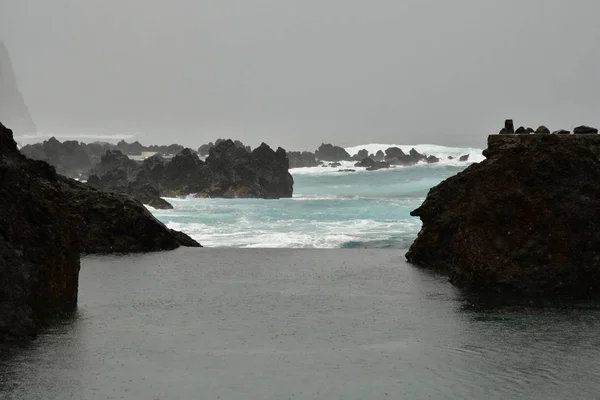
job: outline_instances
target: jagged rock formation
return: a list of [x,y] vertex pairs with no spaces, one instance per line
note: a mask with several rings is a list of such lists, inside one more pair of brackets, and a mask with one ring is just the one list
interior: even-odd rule
[[52,167],[43,162],[29,160],[20,154],[12,137],[12,132],[0,124],[0,222],[0,300],[0,343],[12,338],[30,335],[57,313],[75,309],[77,301],[78,277],[80,267],[79,254],[81,247],[80,234],[85,222],[79,214],[71,212],[69,201],[61,187],[62,183]]
[[[140,165],[136,163],[131,164],[124,159],[122,154],[111,153],[96,167],[97,177],[91,178],[91,184],[101,189],[105,187],[110,188],[121,187],[123,191],[131,193],[139,198],[136,189],[151,184],[161,196],[172,197],[193,194],[200,197],[249,198],[265,198],[272,199],[292,196],[293,186],[293,177],[288,173],[289,163],[285,150],[278,148],[276,152],[264,143],[252,151],[248,151],[246,147],[237,145],[232,140],[225,140],[210,149],[208,158],[204,162],[190,149],[185,149],[169,162],[153,157],[147,159]],[[126,169],[125,173],[108,172]]]
[[83,176],[93,166],[92,161],[85,146],[80,145],[78,141],[66,141],[62,143],[53,137],[41,143],[32,145],[27,145],[21,148],[21,152],[29,158],[37,160],[45,161],[54,166],[59,174],[69,177],[76,178]]
[[35,133],[37,130],[23,97],[18,87],[17,82],[12,63],[9,56],[8,50],[0,39],[0,120],[12,127],[17,132],[21,134],[31,133]]
[[194,240],[179,232],[173,232],[153,217],[141,204],[125,194],[108,194],[96,191],[88,186],[59,175],[53,167],[43,161],[31,160],[20,153],[13,138],[12,131],[0,124],[0,318],[0,343],[13,338],[18,338],[34,334],[39,327],[61,312],[76,308],[80,253],[106,253],[163,250],[174,249],[181,244],[199,246]]
[[355,164],[355,167],[366,167],[367,170],[370,171],[378,170],[384,168],[390,168],[390,164],[386,162],[382,161],[376,161],[369,157],[365,157],[359,162]]
[[290,168],[313,167],[317,166],[321,164],[320,162],[316,160],[314,153],[306,151],[291,151],[286,153],[289,161]]
[[[90,170],[100,163],[107,151],[117,151],[121,154],[126,155],[139,155],[143,152],[156,152],[157,154],[170,155],[176,154],[182,151],[184,147],[178,144],[174,144],[167,146],[160,146],[154,145],[148,146],[144,146],[138,142],[128,143],[122,140],[116,144],[97,142],[87,144],[82,142],[74,141],[66,141],[62,143],[53,137],[44,142],[23,146],[20,151],[28,157],[33,159],[45,161],[56,167],[58,172],[62,175],[73,178],[85,179],[89,176]],[[92,171],[92,174],[97,173],[97,171]]]
[[405,154],[403,150],[397,147],[392,147],[385,150],[385,161],[393,165],[400,165],[407,166],[416,164],[422,161],[429,163],[435,163],[439,162],[439,158],[432,156],[428,156],[420,153],[413,148],[409,152],[409,154]]
[[[226,140],[227,139],[217,139],[214,143],[210,142],[199,147],[198,149],[198,153],[203,157],[208,156],[210,152],[210,149],[214,147],[220,143]],[[241,141],[237,140],[233,141],[236,147],[245,149],[249,152],[251,151],[251,147],[249,146],[244,145]],[[183,149],[178,152],[177,153],[181,152]]]
[[331,161],[335,162],[344,161],[350,161],[353,159],[348,152],[344,148],[330,144],[321,144],[319,148],[315,152],[315,156],[318,160],[323,161]]
[[421,218],[424,226],[406,256],[411,263],[449,273],[451,281],[460,286],[483,291],[505,291],[530,294],[570,295],[580,297],[599,294],[600,286],[600,232],[596,222],[600,217],[600,137],[593,135],[582,136],[568,135],[545,135],[513,136],[491,135],[488,140],[488,148],[484,153],[486,160],[470,166],[462,172],[444,181],[430,190],[424,203],[410,214]]

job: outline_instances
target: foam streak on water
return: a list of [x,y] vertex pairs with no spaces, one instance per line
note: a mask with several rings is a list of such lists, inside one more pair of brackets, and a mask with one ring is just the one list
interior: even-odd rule
[[[295,180],[293,198],[277,200],[247,199],[221,199],[167,198],[174,206],[173,210],[151,210],[157,217],[171,228],[184,231],[207,247],[274,248],[337,248],[356,247],[379,248],[406,248],[413,240],[421,226],[419,219],[410,216],[410,212],[421,204],[429,189],[444,179],[459,172],[474,161],[482,161],[481,150],[462,148],[452,148],[429,145],[414,146],[398,146],[407,150],[414,147],[420,152],[444,157],[440,164],[420,164],[410,167],[398,167],[387,170],[371,171],[355,167],[353,162],[342,162],[340,167],[329,167],[299,168],[290,170]],[[380,148],[386,148],[393,145],[366,145],[347,149],[351,154],[363,148],[375,152]],[[470,154],[468,163],[447,159],[448,154],[457,157],[464,154]],[[357,172],[339,172],[348,168]]]

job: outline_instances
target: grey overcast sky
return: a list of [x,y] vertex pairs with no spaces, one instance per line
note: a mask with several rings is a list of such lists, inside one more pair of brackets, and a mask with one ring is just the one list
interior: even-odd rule
[[181,143],[193,147],[220,137],[234,137],[254,146],[262,141],[290,149],[315,149],[323,141],[346,146],[373,142],[406,144],[433,143],[447,145],[484,147],[486,134],[498,131],[506,117],[514,117],[516,125],[548,125],[552,130],[584,124],[600,126],[600,0],[121,0],[0,0],[0,35],[10,52],[21,90],[39,129],[54,132],[94,134],[140,132],[136,138],[147,144]]

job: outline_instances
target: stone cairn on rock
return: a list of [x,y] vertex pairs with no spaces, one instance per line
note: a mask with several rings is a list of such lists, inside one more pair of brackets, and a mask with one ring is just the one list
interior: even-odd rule
[[[542,125],[535,130],[529,127],[527,128],[521,126],[515,130],[514,127],[514,123],[512,119],[506,119],[504,127],[500,130],[499,134],[510,134],[527,135],[531,134],[542,135],[558,134],[562,135],[566,134],[570,134],[570,131],[562,129],[552,132],[546,126]],[[574,128],[573,133],[576,134],[598,134],[598,129],[596,128],[584,125]]]

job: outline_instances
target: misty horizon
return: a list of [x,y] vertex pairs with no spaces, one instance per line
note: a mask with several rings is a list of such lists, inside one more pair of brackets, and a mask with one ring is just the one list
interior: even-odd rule
[[595,19],[600,6],[592,0],[581,0],[569,3],[558,0],[491,1],[459,0],[449,3],[411,0],[363,2],[356,0],[314,2],[258,0],[251,4],[230,1],[197,4],[180,1],[152,4],[138,0],[73,2],[64,0],[48,3],[37,0],[15,2],[0,1],[0,38],[8,48],[18,85],[39,132],[48,132],[48,136],[16,137],[20,142],[41,141],[53,135],[62,140],[113,135],[117,140],[138,141],[146,145],[175,143],[194,148],[220,138],[238,139],[254,148],[262,142],[292,150],[314,150],[323,142],[346,147],[370,143],[435,144],[459,147],[484,147],[487,134],[499,132],[505,118],[513,118],[516,126],[549,126],[551,130],[584,125],[600,126],[597,73],[600,62],[596,49],[600,34]]

